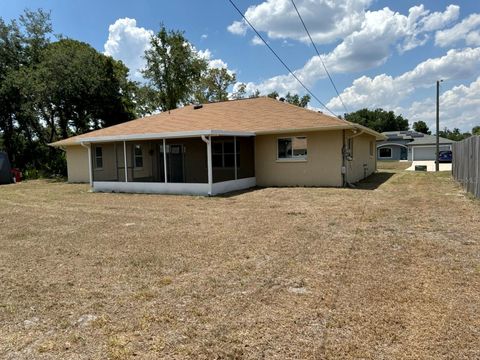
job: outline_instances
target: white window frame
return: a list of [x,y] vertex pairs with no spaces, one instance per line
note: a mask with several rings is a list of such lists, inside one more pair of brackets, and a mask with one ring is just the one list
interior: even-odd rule
[[[381,159],[392,159],[393,155],[393,151],[392,147],[382,147],[378,148],[378,158]],[[383,149],[389,149],[390,151],[390,156],[388,157],[384,157],[380,156],[380,150],[382,150]]]
[[[308,161],[308,137],[305,135],[297,135],[293,136],[287,136],[277,137],[276,142],[276,161],[279,162],[304,162]],[[280,158],[279,155],[279,140],[286,140],[284,139],[289,139],[292,143],[292,157],[288,158]],[[306,145],[307,155],[294,156],[293,153],[293,139],[295,138],[305,138],[306,140]]]
[[[103,170],[103,163],[104,165],[103,156],[103,147],[101,146],[95,146],[94,149],[94,154],[95,166],[95,170]],[[101,159],[102,163],[102,166],[100,167],[98,166],[97,159]],[[101,150],[101,154],[99,157],[97,154],[97,149],[99,149]]]
[[[143,169],[144,161],[144,153],[142,144],[134,144],[133,147],[133,161],[134,169],[142,170]],[[142,160],[142,165],[140,168],[136,163],[137,157],[140,157]],[[139,147],[141,151],[141,155],[140,156],[136,154],[136,150],[137,146]]]

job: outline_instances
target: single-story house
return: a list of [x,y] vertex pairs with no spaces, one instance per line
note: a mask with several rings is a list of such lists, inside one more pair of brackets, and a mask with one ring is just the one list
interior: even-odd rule
[[56,142],[52,146],[63,148],[66,152],[69,182],[89,182],[94,191],[191,194],[202,195],[213,195],[257,186],[323,186],[338,187],[357,182],[376,171],[375,142],[386,137],[370,129],[341,119],[265,97],[260,97],[184,107],[83,134]]
[[[430,135],[408,130],[409,131],[401,131],[383,132],[382,134],[386,136],[385,140],[377,141],[377,160],[407,160],[409,161],[436,160],[436,136]],[[451,150],[453,141],[445,138],[439,137],[440,151]]]

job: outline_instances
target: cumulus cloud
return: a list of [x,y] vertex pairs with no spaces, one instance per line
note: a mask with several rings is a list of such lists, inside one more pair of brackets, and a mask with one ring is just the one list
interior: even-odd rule
[[[468,85],[462,85],[456,86],[442,93],[440,97],[440,120],[441,128],[445,127],[452,128],[459,128],[463,131],[469,131],[475,126],[479,125],[478,110],[480,107],[480,76],[477,79]],[[436,102],[434,97],[430,97],[421,101],[415,101],[407,108],[402,111],[409,118],[411,122],[422,120],[426,122],[431,129],[435,129]]]
[[[362,22],[349,34],[329,53],[321,55],[327,67],[332,74],[358,72],[379,66],[386,62],[396,47],[399,51],[403,52],[424,44],[428,39],[427,30],[432,31],[449,23],[458,17],[458,6],[449,6],[442,12],[431,13],[422,5],[410,8],[407,16],[386,8],[375,11],[368,11],[362,12]],[[281,93],[292,91],[301,91],[302,87],[290,74],[275,76],[259,83],[247,83],[247,90],[258,89],[264,93],[274,91]],[[295,74],[308,86],[312,86],[319,80],[326,76],[319,56],[314,56],[308,60],[302,68],[296,70]],[[291,9],[291,3],[278,0],[270,0],[248,9],[260,18],[259,12],[265,17],[268,10],[283,13],[287,7]],[[295,34],[285,31],[282,35],[294,38]],[[280,36],[277,33],[267,32],[270,37]],[[279,8],[270,8],[274,4],[278,4]],[[311,2],[298,3],[306,6]],[[298,17],[292,16],[298,24]],[[364,6],[370,2],[361,2]],[[265,8],[259,8],[262,4]]]
[[104,46],[104,50],[105,54],[123,62],[131,71],[130,75],[133,80],[142,80],[141,70],[145,67],[144,51],[150,48],[150,39],[154,32],[141,27],[137,27],[136,19],[127,18],[117,19],[117,21],[109,26],[109,33],[108,38]]
[[[427,88],[433,86],[438,79],[442,79],[446,80],[471,78],[480,74],[480,68],[477,66],[480,61],[480,48],[469,48],[461,50],[449,50],[446,55],[438,58],[429,59],[419,64],[413,69],[395,77],[384,74],[379,75],[372,78],[363,76],[353,81],[352,85],[344,90],[341,94],[342,99],[347,105],[351,109],[382,107],[393,108],[399,106],[400,102],[413,92],[418,88]],[[338,97],[335,97],[328,102],[327,106],[335,110],[342,110],[342,105]],[[462,67],[457,65],[462,63]]]
[[247,30],[247,24],[243,21],[234,21],[232,24],[227,27],[227,30],[233,34],[238,35],[245,35]]
[[251,44],[256,46],[261,45],[259,46],[264,45],[264,43],[256,34],[251,40]]
[[207,61],[209,67],[212,68],[219,68],[219,69],[223,68],[227,69],[230,74],[234,73],[235,72],[228,68],[228,64],[224,61],[220,59],[213,58],[212,52],[208,49],[203,50],[199,50],[197,51],[194,47],[194,49],[200,57]]
[[[372,0],[338,0],[334,1],[328,0],[297,0],[296,4],[309,29],[314,40],[319,43],[328,43],[339,39],[349,34],[360,27],[363,20],[365,8],[369,6]],[[284,39],[288,38],[303,41],[309,41],[300,23],[290,0],[268,0],[258,5],[250,6],[245,13],[246,18],[260,31],[265,31],[271,39]],[[245,35],[248,27],[243,21],[235,21],[227,28],[231,33]]]
[[480,46],[480,14],[474,13],[476,14],[472,14],[454,26],[450,28],[445,30],[437,31],[435,35],[435,44],[442,47],[446,47],[452,45],[461,41],[463,41],[469,46]]
[[[138,27],[135,19],[127,18],[117,19],[117,20],[109,26],[109,35],[107,40],[104,45],[104,52],[105,54],[123,62],[130,70],[130,76],[133,80],[140,81],[144,80],[141,71],[145,67],[146,63],[144,56],[145,51],[150,48],[150,39],[154,32],[142,27]],[[221,59],[215,59],[209,49],[199,50],[192,46],[193,51],[196,51],[200,57],[206,60],[211,68],[228,68],[228,64]],[[207,35],[203,34],[200,38],[206,39]]]
[[[402,107],[401,102],[419,88],[428,88],[433,87],[437,79],[456,80],[475,77],[479,76],[480,48],[468,48],[461,50],[451,50],[441,57],[427,60],[419,64],[413,69],[395,77],[384,74],[379,75],[372,78],[363,76],[353,81],[352,85],[341,92],[341,97],[351,111],[362,108],[374,108],[381,107],[403,113],[411,120],[429,120],[429,113],[436,108],[429,106],[429,99],[419,102],[413,102],[409,107]],[[478,113],[480,92],[478,79],[468,87],[458,86],[443,94],[443,107],[445,111],[445,120],[447,124],[457,121],[463,121],[462,126],[470,126],[474,119],[473,112]],[[333,110],[340,112],[342,108],[342,103],[338,97],[334,97],[326,105]],[[464,105],[466,110],[461,112],[460,103]],[[458,115],[464,111],[463,120]],[[466,99],[463,102],[462,96]],[[478,114],[476,116],[478,122]]]

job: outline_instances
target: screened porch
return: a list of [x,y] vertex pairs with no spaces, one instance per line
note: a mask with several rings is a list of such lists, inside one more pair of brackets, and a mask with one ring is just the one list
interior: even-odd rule
[[169,138],[148,140],[98,141],[89,143],[91,182],[94,191],[115,192],[132,192],[213,195],[255,186],[254,145],[254,136],[198,136],[197,137]]

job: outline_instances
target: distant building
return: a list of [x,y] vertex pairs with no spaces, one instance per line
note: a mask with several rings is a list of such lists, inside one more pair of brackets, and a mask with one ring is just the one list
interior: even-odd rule
[[[436,159],[436,139],[435,135],[428,135],[409,130],[407,131],[397,131],[387,132],[381,133],[388,138],[385,140],[377,141],[377,160],[403,160],[407,161],[434,160]],[[440,151],[451,150],[454,141],[440,137]]]

